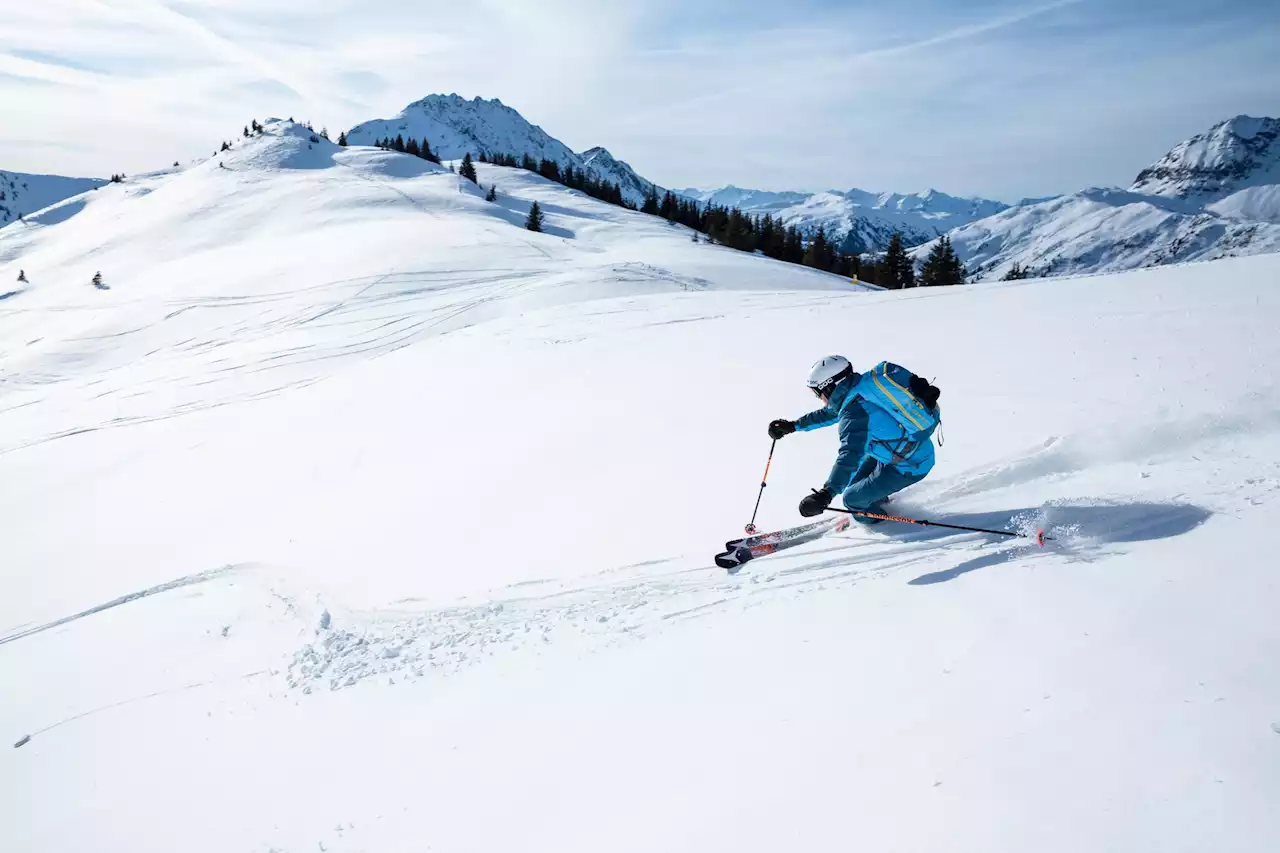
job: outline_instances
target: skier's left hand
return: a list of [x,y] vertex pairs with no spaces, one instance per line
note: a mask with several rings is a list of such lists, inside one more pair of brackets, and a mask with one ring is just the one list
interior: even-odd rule
[[832,494],[824,488],[813,492],[801,500],[799,507],[799,511],[802,517],[810,517],[818,515],[825,511],[832,501]]
[[777,419],[769,423],[768,432],[770,438],[776,441],[796,431],[795,423],[784,419]]

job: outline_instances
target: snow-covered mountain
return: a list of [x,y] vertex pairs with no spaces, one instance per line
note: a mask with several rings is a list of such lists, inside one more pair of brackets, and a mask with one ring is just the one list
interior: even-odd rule
[[0,170],[0,227],[68,198],[104,185],[107,181],[100,179],[37,174],[27,174]]
[[1280,185],[1280,119],[1251,117],[1242,115],[1217,124],[1206,133],[1194,136],[1175,147],[1158,161],[1140,172],[1130,189],[1134,192],[1173,197],[1208,203],[1221,200],[1240,190],[1260,186]]
[[596,173],[597,177],[619,184],[626,199],[639,204],[653,184],[637,174],[627,163],[617,160],[603,147],[595,147],[579,154],[497,99],[466,99],[456,94],[444,95],[429,95],[409,105],[394,118],[365,121],[346,133],[351,145],[369,145],[385,137],[426,138],[435,152],[445,159],[459,159],[469,152],[474,156],[484,153],[512,154],[518,158],[527,153],[536,160],[546,159]]
[[481,153],[508,153],[519,157],[526,153],[536,160],[547,159],[563,164],[578,163],[579,157],[564,144],[524,118],[519,112],[496,99],[466,99],[456,94],[444,95],[434,94],[410,104],[394,118],[370,120],[357,125],[346,133],[351,145],[371,145],[383,137],[427,138],[432,149],[445,160],[460,159],[468,152],[475,156]]
[[[0,825],[12,853],[322,851],[777,853],[781,851],[1274,851],[1280,849],[1280,622],[1273,534],[1280,522],[1279,255],[1084,279],[904,293],[858,290],[835,276],[692,240],[684,228],[591,199],[524,171],[478,164],[481,182],[501,186],[497,204],[459,176],[417,158],[365,147],[337,148],[288,123],[268,122],[265,132],[204,163],[87,192],[0,232],[0,283],[27,269],[30,287],[0,291]],[[944,389],[948,438],[933,472],[892,504],[901,515],[1054,536],[1048,544],[884,523],[764,557],[728,577],[710,559],[746,522],[759,486],[768,421],[814,407],[802,379],[817,356],[844,351],[860,366],[890,357],[929,375]],[[799,523],[795,504],[828,474],[838,438],[826,430],[785,438],[759,509],[762,530]],[[521,227],[532,201],[546,211],[545,234]]]
[[[952,230],[948,237],[975,279],[1001,278],[1015,263],[1035,275],[1110,272],[1170,263],[1280,251],[1280,119],[1238,116],[1186,141],[1140,172],[1129,190],[1096,188],[1006,210]],[[923,260],[933,243],[915,249],[916,260]]]
[[633,201],[643,201],[646,194],[652,191],[660,195],[664,193],[665,189],[640,176],[627,162],[616,159],[606,148],[596,146],[578,154],[582,167],[602,178],[620,186],[625,197]]
[[904,194],[889,192],[875,193],[855,188],[845,191],[833,190],[815,193],[764,191],[730,186],[712,190],[682,189],[675,192],[699,201],[737,208],[756,215],[768,214],[788,225],[794,225],[810,233],[820,226],[838,241],[845,252],[861,252],[883,250],[894,232],[900,232],[906,245],[913,246],[929,241],[951,229],[1006,209],[1007,205],[997,201],[952,196],[932,189],[923,192]]

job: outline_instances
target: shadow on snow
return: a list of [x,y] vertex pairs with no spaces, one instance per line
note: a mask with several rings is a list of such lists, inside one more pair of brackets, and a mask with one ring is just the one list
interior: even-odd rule
[[[1185,503],[1142,503],[1124,504],[1057,504],[1035,509],[952,515],[930,519],[953,524],[998,529],[1017,529],[1030,534],[1041,528],[1054,540],[1047,547],[1080,559],[1090,559],[1090,551],[1104,545],[1158,540],[1182,535],[1196,528],[1210,517],[1211,512],[1201,507]],[[1009,561],[1025,554],[1025,549],[1004,548],[975,557],[952,568],[919,576],[908,582],[912,585],[926,585],[944,582],[977,570]],[[923,528],[909,532],[900,538],[909,541],[937,539],[956,535],[954,531]]]

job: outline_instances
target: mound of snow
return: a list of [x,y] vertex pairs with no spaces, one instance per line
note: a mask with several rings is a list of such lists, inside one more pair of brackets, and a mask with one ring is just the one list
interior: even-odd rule
[[1226,218],[1257,222],[1280,223],[1280,183],[1250,187],[1231,194],[1207,206],[1207,210]]
[[289,120],[270,118],[263,123],[261,132],[248,138],[238,139],[229,150],[215,158],[228,168],[262,170],[280,169],[299,170],[331,168],[334,164],[334,156],[343,149],[313,130]]

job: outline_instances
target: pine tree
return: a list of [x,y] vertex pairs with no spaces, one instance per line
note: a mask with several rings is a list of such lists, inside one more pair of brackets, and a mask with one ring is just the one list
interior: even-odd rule
[[1002,280],[1009,281],[1027,279],[1030,275],[1030,270],[1021,266],[1018,262],[1015,262],[1002,278]]
[[915,286],[915,272],[912,260],[903,247],[900,233],[895,232],[892,236],[880,269],[880,285],[892,289],[897,289]]
[[394,141],[392,142],[391,146],[395,151],[403,153],[406,149],[406,145],[402,135],[398,134]]
[[921,272],[920,281],[921,286],[936,286],[955,283],[946,280],[948,272],[948,263],[947,259],[949,244],[945,234],[935,242],[925,262]]
[[327,141],[330,139],[328,134],[327,127],[322,127],[319,133],[320,137]]
[[441,158],[431,149],[427,138],[423,137],[420,147],[422,158],[427,160],[436,164],[440,164]]
[[232,148],[228,142],[224,141],[221,146],[220,152],[224,152]]
[[534,201],[531,206],[525,226],[529,231],[541,232],[543,229],[543,215],[538,202]]
[[102,288],[103,286],[103,280],[102,275],[100,271],[94,273],[95,274],[92,279],[92,283],[95,287]]
[[479,183],[475,167],[472,160],[470,153],[466,151],[459,172],[462,177],[475,183]]
[[349,143],[345,131],[341,131],[337,140],[337,144],[342,147],[347,147]]
[[944,280],[950,285],[961,285],[965,283],[969,273],[955,251],[948,235],[943,237],[947,243],[944,272]]
[[20,271],[17,280],[18,282],[27,283],[28,280],[25,274],[25,270],[20,269]]
[[525,153],[521,161],[521,168],[531,172],[538,172],[538,163],[527,153]]
[[643,203],[641,208],[641,212],[653,215],[657,215],[659,210],[659,201],[656,194],[656,191],[651,185],[645,195]]
[[245,138],[249,138],[251,134],[248,126],[245,126],[243,130],[243,135]]
[[485,197],[486,201],[492,202],[496,202],[497,199],[496,184],[493,184],[489,189]]
[[834,254],[826,238],[824,226],[819,226],[815,235],[804,254],[802,261],[804,265],[819,269],[827,270],[831,267]]

